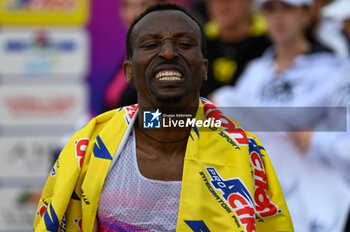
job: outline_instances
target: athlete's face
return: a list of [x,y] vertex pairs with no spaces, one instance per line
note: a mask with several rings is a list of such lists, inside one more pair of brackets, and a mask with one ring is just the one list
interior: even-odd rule
[[129,61],[124,63],[124,71],[126,76],[129,80],[133,79],[138,93],[138,102],[148,106],[165,105],[169,103],[185,103],[185,105],[198,104],[199,91],[203,80],[206,79],[207,69],[207,60],[204,59],[201,50],[201,36],[200,29],[196,23],[181,11],[175,10],[164,10],[150,13],[140,20],[135,26],[131,36],[133,52],[133,54]]

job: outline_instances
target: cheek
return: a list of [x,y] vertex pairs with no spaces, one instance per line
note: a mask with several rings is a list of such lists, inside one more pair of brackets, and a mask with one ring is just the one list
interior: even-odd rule
[[[132,72],[133,80],[136,86],[137,83],[143,83],[145,81],[144,74],[145,73],[142,60],[140,59],[133,59]],[[137,56],[135,57],[139,57],[141,56]]]
[[192,78],[191,79],[193,84],[193,88],[195,89],[199,89],[203,80],[203,73],[205,68],[202,61],[197,60],[193,62],[190,67],[191,67]]
[[296,35],[300,34],[304,34],[304,31],[307,27],[307,21],[302,18],[297,18],[299,19],[292,17],[288,22],[288,24],[289,34]]

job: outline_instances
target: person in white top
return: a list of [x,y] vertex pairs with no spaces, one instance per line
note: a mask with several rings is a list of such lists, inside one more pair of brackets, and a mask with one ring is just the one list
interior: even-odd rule
[[[340,71],[347,63],[333,55],[330,51],[319,44],[312,43],[308,40],[305,31],[310,21],[311,0],[257,0],[257,5],[267,22],[269,36],[273,42],[273,46],[267,49],[262,57],[251,62],[239,80],[235,87],[225,87],[214,93],[214,102],[220,106],[245,106],[296,107],[325,107],[331,105],[331,97],[339,84],[344,78],[344,73]],[[334,168],[330,168],[317,158],[310,156],[302,156],[297,145],[290,140],[290,132],[263,132],[257,133],[264,143],[266,148],[270,153],[290,210],[296,232],[343,232],[348,230],[347,223],[350,206],[350,187]],[[327,108],[319,108],[307,114],[297,115],[293,109],[278,108],[277,113],[261,120],[270,124],[283,125],[283,129],[291,130],[302,129],[307,127],[316,128],[327,116]],[[260,114],[244,114],[242,118],[256,117],[260,119]],[[230,116],[237,118],[241,112],[237,109],[232,111]],[[244,125],[244,120],[239,122]]]

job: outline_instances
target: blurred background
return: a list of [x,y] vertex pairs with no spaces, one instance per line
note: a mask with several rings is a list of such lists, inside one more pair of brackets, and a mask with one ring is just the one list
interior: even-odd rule
[[[124,105],[136,103],[136,92],[132,83],[126,83],[121,68],[122,63],[126,58],[125,40],[127,29],[134,18],[148,6],[163,0],[0,0],[0,7],[0,232],[31,231],[35,212],[42,188],[60,150],[72,133],[85,124],[90,118],[108,110]],[[191,11],[203,26],[208,40],[208,58],[210,63],[208,80],[203,86],[201,95],[213,99],[213,93],[218,89],[225,86],[234,86],[250,62],[262,56],[267,48],[277,41],[269,36],[268,27],[255,2],[250,0],[172,0],[171,2],[184,6]],[[321,42],[328,52],[341,59],[349,60],[350,22],[350,0],[315,0],[310,12],[307,25],[307,34]],[[301,231],[332,231],[320,227],[316,225]]]

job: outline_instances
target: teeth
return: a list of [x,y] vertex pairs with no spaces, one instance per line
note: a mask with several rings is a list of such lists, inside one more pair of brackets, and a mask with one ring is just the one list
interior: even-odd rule
[[165,77],[161,77],[157,79],[159,80],[181,80],[181,78],[180,77],[172,76],[167,76]]
[[156,74],[156,79],[161,80],[181,80],[182,75],[180,75],[182,74],[176,71],[162,71]]

